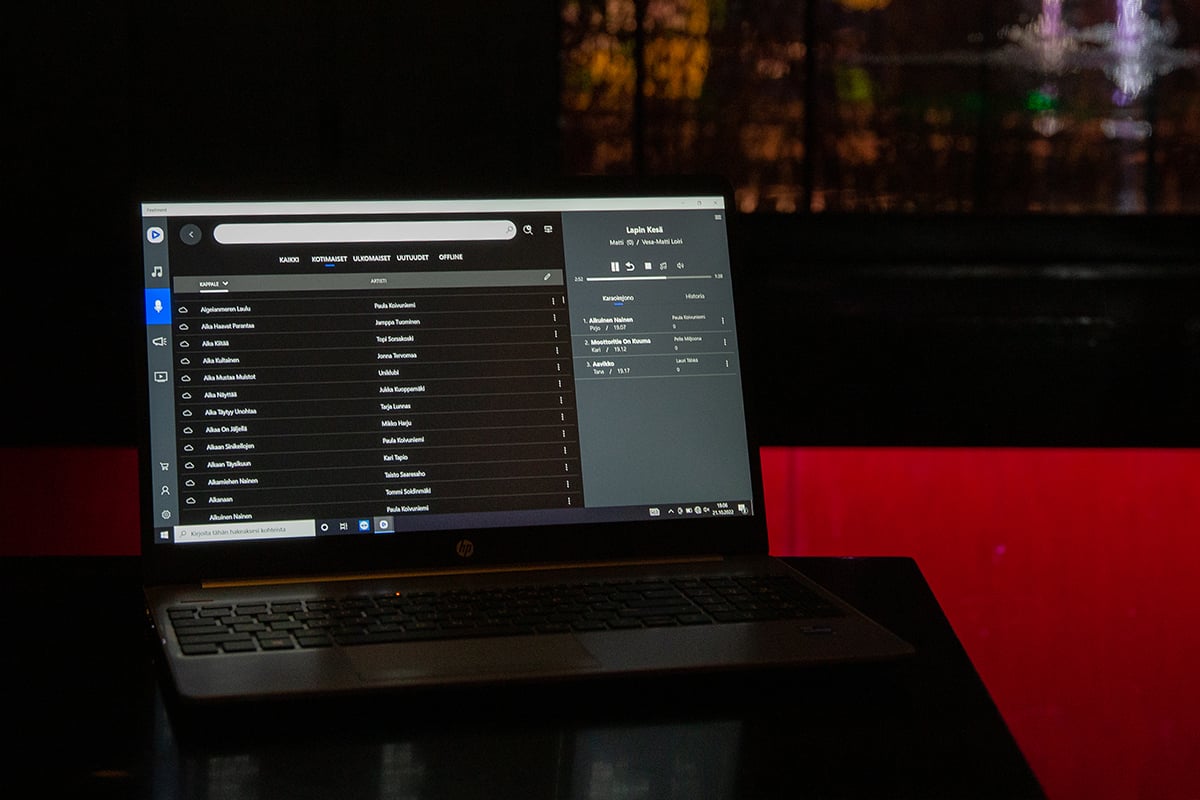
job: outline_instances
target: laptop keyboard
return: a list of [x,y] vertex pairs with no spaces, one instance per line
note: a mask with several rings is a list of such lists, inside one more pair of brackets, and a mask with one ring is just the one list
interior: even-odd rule
[[[677,579],[369,595],[280,600],[262,603],[183,605],[169,609],[168,615],[184,654],[199,655],[477,637],[588,632],[641,628],[738,623],[766,620],[840,617],[840,610],[809,589],[785,576]],[[816,626],[812,633],[825,632],[829,629]]]

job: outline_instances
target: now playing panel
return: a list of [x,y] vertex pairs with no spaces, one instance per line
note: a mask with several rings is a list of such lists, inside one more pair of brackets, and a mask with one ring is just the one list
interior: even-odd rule
[[[743,409],[723,207],[692,210],[618,211],[563,214],[565,248],[571,275],[567,285],[571,316],[571,332],[587,504],[606,505],[634,501],[651,504],[654,515],[749,513],[750,482],[745,470],[729,469],[748,462]],[[622,466],[635,451],[642,463],[636,471]]]

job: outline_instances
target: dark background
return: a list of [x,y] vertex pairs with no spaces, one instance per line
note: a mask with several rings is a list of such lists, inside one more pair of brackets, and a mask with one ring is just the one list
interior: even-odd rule
[[[543,179],[559,173],[564,144],[559,111],[559,20],[555,0],[308,4],[292,2],[124,3],[93,6],[48,2],[21,11],[4,32],[6,214],[3,290],[4,406],[0,445],[135,443],[134,347],[140,316],[132,201],[137,194],[205,196],[250,186],[283,192],[309,188],[348,193]],[[1195,218],[1175,216],[774,214],[743,217],[758,407],[767,444],[1200,445],[1200,326]]]

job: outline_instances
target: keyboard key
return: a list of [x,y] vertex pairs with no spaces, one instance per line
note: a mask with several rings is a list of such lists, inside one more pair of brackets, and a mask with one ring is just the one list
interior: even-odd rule
[[251,614],[266,613],[269,611],[268,606],[264,603],[251,603],[247,604],[242,604],[235,606],[233,610],[235,614]]
[[296,640],[302,648],[328,647],[333,645],[333,639],[329,635],[322,633],[305,633],[296,635]]
[[285,620],[271,623],[269,626],[272,631],[281,632],[299,630],[304,628],[303,623],[288,619]]
[[217,644],[236,641],[250,641],[252,637],[248,634],[242,633],[231,633],[226,631],[214,632],[216,633],[190,634],[179,635],[178,639],[181,645],[202,644],[208,643]]
[[291,649],[294,647],[291,635],[260,634],[258,641],[259,646],[264,650],[272,650]]
[[690,613],[694,610],[692,606],[688,605],[676,605],[672,606],[663,606],[631,608],[621,609],[618,613],[620,617],[634,617],[647,618],[664,616],[673,618],[676,615],[681,614]]
[[642,627],[641,619],[633,618],[618,618],[608,621],[608,626],[614,630],[638,628]]
[[597,620],[578,620],[570,624],[572,629],[577,632],[592,632],[608,630],[608,626],[604,622]]

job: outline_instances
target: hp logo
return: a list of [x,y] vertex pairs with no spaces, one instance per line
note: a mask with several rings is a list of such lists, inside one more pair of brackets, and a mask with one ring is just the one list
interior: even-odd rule
[[456,551],[457,555],[463,558],[468,558],[472,556],[474,552],[474,545],[472,541],[467,539],[462,539],[457,542],[456,547]]

